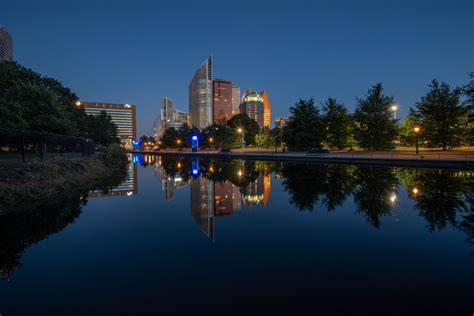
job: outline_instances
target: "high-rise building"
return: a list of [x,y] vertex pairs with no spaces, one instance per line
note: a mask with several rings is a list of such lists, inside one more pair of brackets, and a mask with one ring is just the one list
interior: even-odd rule
[[261,97],[262,97],[264,104],[264,110],[263,127],[271,128],[271,110],[270,103],[268,99],[268,95],[265,89],[261,93]]
[[240,86],[236,85],[233,85],[232,88],[232,115],[235,115],[240,113],[240,102],[241,98],[240,91]]
[[0,26],[0,62],[3,61],[13,61],[13,38],[11,34],[2,26]]
[[188,123],[189,119],[188,118],[188,113],[186,112],[174,109],[174,104],[172,98],[163,97],[161,109],[160,114],[160,118],[156,119],[154,125],[154,135],[156,139],[160,138],[168,128],[173,127],[176,129],[180,128],[184,123]]
[[256,121],[260,127],[264,127],[264,101],[261,95],[249,88],[243,95],[240,107],[240,113],[246,114],[252,119]]
[[198,178],[193,178],[190,185],[190,203],[191,213],[201,231],[214,241],[214,185],[213,181],[203,176],[196,177]]
[[222,124],[227,122],[232,116],[232,84],[230,81],[220,80],[213,80],[213,122]]
[[275,119],[275,127],[282,128],[287,125],[288,121],[288,118],[282,117],[280,117]]
[[212,55],[202,63],[196,71],[189,85],[189,105],[190,125],[201,129],[205,128],[213,123],[213,112],[212,77],[213,79],[212,70],[213,65]]
[[136,106],[132,104],[118,104],[110,103],[88,102],[77,101],[77,106],[84,108],[86,114],[97,116],[104,112],[111,117],[112,122],[117,126],[117,135],[120,139],[123,146],[127,148],[132,148],[132,142],[136,137]]

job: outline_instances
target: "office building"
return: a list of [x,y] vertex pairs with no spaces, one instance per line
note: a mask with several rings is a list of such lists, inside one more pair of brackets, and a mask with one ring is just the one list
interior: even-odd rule
[[0,62],[3,61],[13,61],[13,38],[11,34],[2,26],[0,26]]
[[270,104],[268,99],[268,95],[266,91],[264,90],[260,93],[264,103],[263,126],[263,127],[270,128],[271,128],[271,109]]
[[232,88],[232,115],[235,115],[240,113],[240,102],[241,98],[240,91],[240,86],[236,85],[233,85]]
[[240,113],[248,115],[252,119],[256,121],[260,127],[264,127],[264,101],[261,95],[249,88],[243,95],[240,107]]
[[132,104],[123,104],[91,102],[87,102],[77,101],[77,106],[84,108],[86,114],[97,116],[104,112],[111,117],[112,122],[117,126],[117,135],[120,139],[123,147],[132,148],[132,142],[136,137],[136,106]]
[[202,63],[196,71],[189,85],[189,109],[190,125],[201,129],[205,128],[213,123],[213,109],[212,111],[213,103],[212,82],[213,78],[212,71],[213,64],[212,55]]
[[216,123],[225,124],[232,116],[232,94],[233,92],[232,88],[232,84],[230,81],[220,80],[213,80],[213,122]]
[[154,125],[154,135],[156,139],[162,137],[164,133],[168,128],[172,127],[178,129],[185,123],[189,124],[188,113],[183,111],[177,110],[174,107],[174,101],[170,98],[164,97],[162,100],[162,104],[160,112],[160,118],[156,119]]
[[275,119],[275,127],[282,128],[287,125],[288,121],[288,118],[282,117],[280,117]]

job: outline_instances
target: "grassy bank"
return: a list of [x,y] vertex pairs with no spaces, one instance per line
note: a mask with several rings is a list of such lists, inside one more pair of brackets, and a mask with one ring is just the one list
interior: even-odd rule
[[125,168],[128,160],[124,151],[119,146],[110,146],[91,158],[58,159],[54,161],[22,163],[0,165],[0,216],[13,211],[32,210],[50,201],[66,195],[70,192],[87,191],[100,187],[105,189],[121,182],[125,175]]

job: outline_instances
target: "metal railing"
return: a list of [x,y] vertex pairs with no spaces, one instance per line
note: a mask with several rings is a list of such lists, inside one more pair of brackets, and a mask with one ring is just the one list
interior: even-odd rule
[[62,157],[70,158],[77,157],[88,157],[94,154],[95,148],[95,144],[92,140],[84,138],[70,136],[16,129],[0,128],[0,161],[20,160],[24,162],[29,161],[40,161]]

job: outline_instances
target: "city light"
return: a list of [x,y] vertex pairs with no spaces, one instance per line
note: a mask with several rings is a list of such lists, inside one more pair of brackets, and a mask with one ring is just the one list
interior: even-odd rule
[[243,129],[242,131],[242,128],[238,128],[238,133],[242,133]]
[[413,188],[412,192],[414,193],[412,194],[416,194],[415,195],[419,193],[417,192],[419,192],[417,188],[415,188],[417,187]]
[[76,106],[80,106],[81,104],[82,103],[78,100],[77,102],[76,100]]
[[418,133],[420,131],[420,127],[417,126],[415,127],[414,128],[415,133]]

